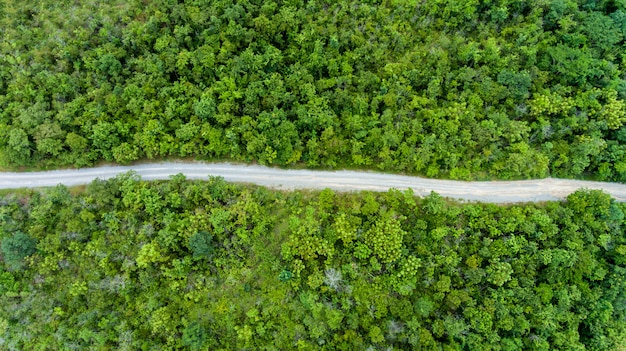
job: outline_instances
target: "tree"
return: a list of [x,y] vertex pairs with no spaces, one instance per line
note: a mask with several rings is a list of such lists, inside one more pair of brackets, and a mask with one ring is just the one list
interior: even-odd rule
[[364,236],[365,242],[371,249],[373,253],[377,255],[384,263],[392,263],[401,257],[402,240],[405,233],[402,229],[397,219],[393,217],[393,214],[387,213],[380,219],[368,230]]
[[113,161],[113,156],[112,149],[119,144],[119,138],[114,124],[109,122],[98,122],[92,129],[92,133],[90,136],[92,140],[92,144],[101,154],[103,158],[109,161]]
[[36,252],[37,240],[22,232],[15,232],[12,236],[4,238],[1,244],[4,261],[8,267],[14,270],[17,270],[23,267],[25,257],[29,256]]
[[55,156],[59,155],[63,148],[63,140],[65,137],[65,133],[57,123],[45,123],[37,127],[35,134],[35,141],[37,146],[37,150],[43,154],[47,154]]
[[205,231],[199,231],[190,237],[188,244],[189,249],[192,251],[193,257],[194,259],[198,260],[206,258],[210,258],[214,251],[213,236],[209,233]]
[[8,134],[8,139],[7,143],[8,147],[8,151],[10,159],[19,164],[23,165],[28,164],[30,160],[31,150],[30,142],[27,133],[23,130],[19,128],[12,128]]
[[186,327],[183,331],[182,340],[184,346],[188,346],[192,350],[201,350],[203,345],[207,338],[207,332],[205,328],[201,324],[197,322],[193,322]]
[[498,83],[506,85],[509,89],[509,93],[512,95],[515,100],[520,101],[528,98],[529,94],[529,89],[531,86],[532,81],[529,73],[525,71],[521,72],[514,72],[508,69],[505,69],[498,74],[497,79]]
[[211,97],[207,96],[203,96],[194,106],[194,111],[201,120],[206,121],[210,121],[216,113],[216,104],[215,100]]

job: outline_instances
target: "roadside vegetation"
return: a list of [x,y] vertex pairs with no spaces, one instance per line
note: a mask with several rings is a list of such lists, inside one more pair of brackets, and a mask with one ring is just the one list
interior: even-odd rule
[[69,190],[62,186],[0,195],[0,348],[4,350],[40,349],[67,350],[287,350],[623,350],[626,340],[626,248],[624,206],[599,191],[578,191],[562,202],[503,206],[447,202],[436,194],[421,199],[408,192],[390,191],[386,193],[280,192],[258,187],[232,185],[216,177],[206,182],[186,180],[181,174],[167,181],[145,182],[130,173],[108,181],[95,181],[84,189]]
[[26,1],[6,0],[0,7],[0,161],[7,168],[85,166],[104,161],[126,164],[137,160],[176,156],[327,168],[355,167],[459,179],[565,177],[626,181],[626,108],[625,55],[626,9],[623,1],[532,1],[510,0],[482,1],[199,1]]
[[[165,158],[244,161],[288,167],[369,169],[455,179],[587,178],[626,182],[626,2],[619,0],[486,0],[380,1],[144,0],[26,1],[0,1],[0,169],[28,170],[140,162]],[[423,199],[394,189],[386,193],[283,192],[226,183],[221,178],[191,182],[180,174],[166,181],[144,182],[131,173],[83,187],[0,191],[0,350],[499,350],[623,350],[626,343],[626,205],[599,191],[579,190],[561,202],[501,206],[450,202],[433,193]]]

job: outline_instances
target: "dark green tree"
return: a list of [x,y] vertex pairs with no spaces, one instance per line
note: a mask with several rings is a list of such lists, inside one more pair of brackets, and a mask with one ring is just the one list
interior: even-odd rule
[[188,247],[192,252],[193,258],[198,260],[211,257],[214,251],[213,236],[209,233],[205,231],[199,231],[191,236],[188,243]]
[[3,239],[1,245],[4,263],[11,269],[17,270],[23,267],[24,263],[24,258],[29,256],[36,252],[37,242],[35,239],[22,232],[17,232],[12,235]]
[[182,339],[183,345],[189,347],[190,350],[201,350],[207,338],[207,332],[205,328],[201,324],[197,322],[193,322],[186,327],[183,331]]

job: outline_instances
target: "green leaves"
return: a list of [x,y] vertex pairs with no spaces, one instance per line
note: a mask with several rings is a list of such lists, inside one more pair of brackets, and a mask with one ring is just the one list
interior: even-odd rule
[[4,262],[9,269],[16,270],[23,268],[24,264],[24,258],[28,257],[36,252],[37,241],[33,238],[26,234],[18,231],[12,235],[4,238],[1,243],[1,246]]
[[[312,167],[363,167],[460,179],[598,176],[606,180],[626,180],[623,42],[626,32],[623,1],[550,1],[539,4],[517,1],[272,2],[237,1],[155,2],[128,1],[38,2],[6,0],[0,31],[0,158],[11,166],[89,165],[102,159],[126,164],[144,157],[214,157],[281,165],[303,162]],[[454,205],[434,194],[423,200],[389,194],[285,193],[244,190],[215,179],[206,184],[181,180],[149,184],[129,176],[90,185],[83,193],[71,195],[63,189],[0,199],[2,264],[15,272],[0,271],[0,348],[5,349],[344,349],[585,349],[612,350],[623,344],[626,243],[624,236],[624,207],[597,191],[578,191],[562,203],[500,207],[477,204]]]
[[30,159],[31,151],[31,146],[29,141],[28,136],[24,130],[16,128],[12,128],[8,133],[7,147],[7,151],[11,160],[16,163],[21,165],[28,164]]
[[208,337],[206,329],[198,322],[193,322],[186,327],[183,332],[182,339],[183,345],[188,347],[192,350],[201,350],[205,342]]
[[[296,343],[314,348],[349,349],[389,346],[399,349],[418,347],[457,349],[462,344],[475,349],[488,348],[565,350],[573,347],[615,349],[624,328],[626,269],[623,206],[599,191],[580,191],[571,195],[567,202],[508,206],[450,203],[434,193],[425,199],[413,198],[410,192],[391,191],[387,194],[316,192],[287,193],[230,185],[217,178],[207,182],[189,181],[179,175],[168,181],[145,182],[128,173],[116,179],[95,182],[82,193],[61,188],[0,198],[1,257],[8,269],[0,269],[0,327],[13,345],[45,345],[60,349],[70,342],[86,347],[111,348],[195,349],[278,348]],[[33,335],[25,335],[23,325],[12,321],[28,317]],[[63,338],[38,338],[48,332],[51,324]]]
[[194,111],[198,117],[199,117],[203,120],[210,120],[215,115],[216,111],[216,101],[212,98],[207,96],[200,99],[194,106]]
[[507,262],[496,262],[498,261],[492,263],[488,266],[486,270],[487,274],[487,280],[491,283],[497,286],[501,286],[507,282],[511,279],[511,275],[513,272],[511,265]]
[[364,234],[365,242],[380,259],[385,263],[391,263],[400,258],[402,246],[402,240],[405,233],[402,229],[397,219],[393,217],[393,214],[386,214],[383,218],[378,220],[371,229]]
[[194,259],[196,260],[210,258],[214,252],[213,236],[209,233],[205,231],[201,231],[192,235],[189,239],[188,246],[192,253]]
[[136,260],[137,266],[140,268],[146,268],[152,264],[162,262],[168,261],[168,258],[158,244],[154,243],[148,243],[144,244],[138,252]]
[[530,75],[527,71],[518,72],[514,72],[508,69],[505,69],[500,72],[497,77],[498,83],[505,85],[509,88],[509,92],[515,100],[523,100],[529,97],[529,89],[532,83]]
[[288,240],[283,246],[283,256],[290,259],[293,257],[301,257],[305,262],[314,260],[321,256],[327,258],[331,258],[334,253],[334,248],[329,240],[322,235],[319,225],[315,217],[315,210],[311,207],[306,207],[304,217],[301,219],[296,216],[289,217],[289,226],[291,233]]
[[302,162],[311,167],[361,167],[465,180],[489,178],[512,179],[553,175],[571,177],[586,175],[620,181],[624,176],[618,131],[625,121],[623,67],[620,56],[625,30],[623,9],[609,1],[596,4],[559,1],[531,6],[522,2],[437,1],[415,7],[409,0],[356,5],[349,1],[327,4],[234,2],[228,6],[218,1],[194,4],[91,1],[80,6],[45,1],[42,7],[11,2],[11,15],[0,26],[8,44],[1,46],[0,122],[2,155],[10,166],[86,166],[102,160],[127,163],[146,157],[208,157],[285,166]]
[[340,239],[345,247],[350,247],[352,243],[357,237],[357,223],[355,223],[358,218],[349,216],[344,213],[340,213],[340,214],[336,216],[333,226],[339,240]]

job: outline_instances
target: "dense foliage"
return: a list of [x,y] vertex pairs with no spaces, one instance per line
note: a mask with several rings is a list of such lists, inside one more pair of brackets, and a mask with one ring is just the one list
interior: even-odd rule
[[86,166],[102,160],[126,163],[139,159],[169,156],[220,158],[284,165],[303,163],[310,167],[354,166],[455,178],[593,177],[604,180],[626,181],[626,92],[625,69],[626,2],[614,0],[505,0],[267,1],[263,0],[127,1],[29,1],[5,0],[0,6],[0,152],[5,166]]
[[625,206],[596,191],[578,191],[565,201],[534,205],[449,204],[436,194],[420,199],[407,192],[336,194],[328,190],[320,192],[273,192],[263,188],[234,186],[215,178],[208,182],[189,182],[179,175],[168,181],[145,183],[130,174],[106,182],[97,181],[72,195],[64,186],[0,196],[0,237],[3,253],[0,269],[0,348],[4,350],[231,350],[236,349],[259,350],[385,350],[394,349],[443,350],[623,350],[626,343],[626,267]]

